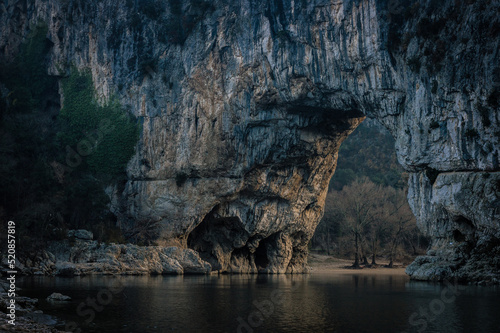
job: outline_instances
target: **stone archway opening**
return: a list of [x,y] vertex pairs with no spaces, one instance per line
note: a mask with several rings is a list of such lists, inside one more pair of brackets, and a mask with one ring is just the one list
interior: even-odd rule
[[312,253],[331,256],[353,260],[353,267],[387,265],[397,262],[408,265],[417,254],[423,254],[428,246],[428,239],[421,234],[417,227],[415,217],[411,210],[407,200],[408,178],[404,170],[399,164],[394,149],[395,141],[391,134],[375,120],[369,119],[362,124],[345,140],[340,149],[336,171],[332,178],[325,203],[324,215],[315,232],[310,245]]

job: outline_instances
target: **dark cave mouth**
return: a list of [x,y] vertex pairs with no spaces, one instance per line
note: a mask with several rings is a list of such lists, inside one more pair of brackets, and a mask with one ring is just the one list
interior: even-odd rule
[[242,269],[257,272],[265,271],[273,261],[269,256],[269,251],[276,239],[278,233],[274,233],[266,237],[263,237],[258,235],[252,236],[245,230],[241,220],[237,217],[221,217],[218,213],[219,205],[217,205],[207,214],[200,224],[199,224],[192,230],[187,239],[187,246],[198,253],[202,259],[208,262],[212,265],[212,271],[231,272],[235,265],[243,265]]

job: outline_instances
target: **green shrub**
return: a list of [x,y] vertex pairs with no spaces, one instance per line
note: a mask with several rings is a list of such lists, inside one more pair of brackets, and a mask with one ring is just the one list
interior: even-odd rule
[[40,23],[31,27],[26,39],[22,43],[14,60],[9,63],[0,63],[0,81],[7,94],[0,99],[0,214],[4,214],[17,222],[20,239],[33,235],[40,239],[49,233],[48,225],[57,223],[56,218],[58,212],[57,205],[60,201],[56,194],[60,186],[54,178],[50,162],[58,152],[53,140],[57,130],[51,114],[52,107],[57,105],[58,93],[57,79],[47,74],[47,64],[46,57],[52,45],[46,37],[47,33],[47,24]]
[[93,224],[101,221],[109,212],[108,205],[110,201],[103,189],[105,184],[91,175],[87,174],[81,174],[68,179],[64,191],[65,203],[67,207],[67,218],[72,228],[92,229]]
[[[0,100],[1,113],[0,132],[5,134],[0,136],[0,174],[1,178],[0,197],[0,212],[18,222],[18,235],[26,250],[43,244],[46,239],[65,237],[64,230],[78,228],[93,229],[95,225],[113,226],[116,221],[109,211],[109,198],[103,190],[107,184],[103,179],[114,181],[123,175],[124,165],[133,153],[139,128],[114,99],[102,105],[97,103],[89,72],[80,73],[73,68],[71,77],[61,80],[64,93],[63,108],[56,119],[55,111],[59,106],[60,98],[57,79],[47,73],[47,57],[51,44],[46,38],[47,26],[41,23],[34,27],[20,47],[18,55],[12,63],[0,63],[1,81],[9,92],[8,97]],[[66,146],[76,152],[80,149],[82,162],[74,169],[66,163],[56,163],[66,156]],[[117,233],[107,238],[119,238]],[[74,172],[66,172],[69,168]],[[101,130],[102,136],[96,131]]]
[[56,79],[47,75],[46,64],[46,56],[51,46],[51,42],[46,37],[48,30],[48,26],[44,23],[40,22],[31,30],[26,41],[22,44],[18,55],[10,66],[3,68],[2,73],[1,80],[7,87],[10,91],[8,98],[11,112],[17,113],[22,112],[31,112],[42,106],[45,99],[49,92],[56,85]]
[[64,103],[60,113],[60,117],[62,130],[58,135],[64,147],[68,146],[81,156],[86,163],[82,163],[82,167],[87,167],[89,171],[99,174],[105,174],[115,176],[123,172],[126,164],[133,154],[135,145],[138,139],[139,129],[135,120],[122,108],[117,100],[113,98],[102,106],[97,102],[90,73],[86,71],[80,72],[73,68],[71,76],[63,80],[62,87],[64,98]]

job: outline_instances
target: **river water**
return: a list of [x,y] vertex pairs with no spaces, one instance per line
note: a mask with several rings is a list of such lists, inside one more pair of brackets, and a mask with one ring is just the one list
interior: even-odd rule
[[[47,314],[53,315],[65,321],[66,328],[76,332],[141,332],[414,332],[500,332],[500,287],[465,286],[411,281],[405,276],[396,275],[342,274],[329,273],[304,275],[273,275],[149,276],[117,277],[93,276],[70,278],[48,277],[28,277],[18,280],[18,286],[22,288],[21,294],[40,299],[40,308]],[[70,302],[56,304],[46,302],[45,298],[55,291],[73,297]]]

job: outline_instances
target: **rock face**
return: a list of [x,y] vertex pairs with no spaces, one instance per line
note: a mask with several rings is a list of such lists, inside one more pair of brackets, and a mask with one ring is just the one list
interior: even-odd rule
[[132,275],[155,274],[209,274],[212,270],[211,265],[202,259],[194,250],[175,247],[145,246],[139,246],[131,244],[101,244],[96,241],[74,239],[50,243],[47,249],[42,251],[32,258],[24,258],[16,264],[18,270],[25,274],[36,275],[76,276],[83,275]]
[[434,236],[432,246],[426,256],[420,257],[407,268],[406,272],[415,279],[428,280],[438,280],[456,278],[461,281],[489,283],[499,283],[500,257],[500,238],[499,229],[500,214],[498,197],[500,190],[500,172],[449,172],[439,174],[433,184],[423,175],[413,175],[409,183],[414,183],[409,194],[410,202],[419,222],[420,229],[429,235]]
[[1,4],[0,43],[3,58],[11,56],[30,25],[40,20],[48,22],[51,47],[49,74],[67,76],[68,63],[91,70],[97,91],[104,97],[114,94],[139,118],[142,131],[136,154],[127,166],[129,179],[125,187],[109,189],[114,203],[112,209],[125,227],[140,223],[159,223],[159,244],[195,249],[215,270],[234,272],[304,272],[308,242],[321,216],[328,184],[335,169],[338,148],[345,137],[367,116],[377,119],[394,134],[399,161],[410,174],[409,200],[421,229],[433,237],[434,265],[426,258],[417,260],[408,271],[414,278],[436,278],[427,265],[439,267],[452,256],[461,256],[438,275],[440,279],[458,274],[465,279],[469,278],[468,267],[484,259],[496,276],[500,266],[484,251],[491,248],[498,252],[500,235],[499,178],[499,103],[500,71],[498,61],[499,3],[485,0],[466,3],[451,1],[396,1],[355,0],[335,1],[252,0],[182,1],[181,5],[169,6],[176,2],[155,0],[140,2],[35,0],[27,3],[13,0]]

